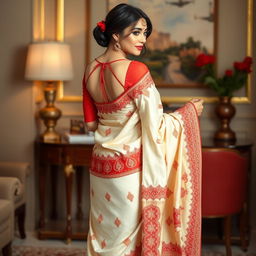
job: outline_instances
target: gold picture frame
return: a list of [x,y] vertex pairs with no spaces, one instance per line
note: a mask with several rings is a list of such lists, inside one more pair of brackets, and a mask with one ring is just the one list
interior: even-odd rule
[[[33,17],[33,40],[44,40],[44,0],[34,0]],[[247,8],[247,25],[246,54],[248,56],[252,56],[252,50],[253,28],[253,0],[246,0]],[[64,41],[64,14],[65,4],[64,0],[56,0],[56,7],[57,11],[56,16],[56,40]],[[90,40],[91,36],[89,33],[89,29],[91,26],[90,22],[91,18],[90,12],[91,6],[90,0],[83,0],[86,1],[86,23],[87,24],[86,33],[87,41],[88,41],[86,49],[86,57],[87,63],[90,58],[91,49],[90,48]],[[63,84],[63,82],[58,83],[58,95],[57,100],[63,102],[82,102],[82,96],[70,95],[65,95]],[[251,103],[251,90],[252,76],[253,75],[249,74],[247,83],[245,89],[245,96],[237,97],[233,97],[233,103]],[[169,96],[161,96],[163,103],[182,103],[187,101],[191,99],[191,96],[177,96],[173,97]],[[218,97],[200,97],[200,98],[204,99],[206,103],[212,103],[218,101]],[[198,97],[197,95],[192,97]]]

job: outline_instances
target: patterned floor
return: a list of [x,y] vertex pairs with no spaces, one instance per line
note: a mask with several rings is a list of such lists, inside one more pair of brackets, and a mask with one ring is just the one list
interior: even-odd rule
[[[27,239],[24,240],[17,238],[13,241],[13,251],[12,255],[15,256],[86,256],[86,243],[83,241],[72,241],[72,243],[68,245],[62,240],[38,240],[35,234],[31,233],[27,233]],[[256,231],[251,236],[251,243],[247,253],[243,253],[237,245],[232,247],[233,256],[256,256]],[[225,246],[203,246],[202,252],[202,256],[225,256]]]
[[73,248],[47,248],[43,247],[25,246],[13,246],[12,251],[12,256],[86,256],[86,254],[85,249]]
[[[49,248],[41,247],[27,246],[23,246],[19,245],[21,246],[13,246],[13,251],[12,255],[15,256],[86,256],[86,254],[85,249],[73,248]],[[202,254],[202,256],[225,256],[225,253],[221,252],[210,252],[206,250]],[[256,253],[248,253],[246,254],[233,252],[233,256],[256,256]]]

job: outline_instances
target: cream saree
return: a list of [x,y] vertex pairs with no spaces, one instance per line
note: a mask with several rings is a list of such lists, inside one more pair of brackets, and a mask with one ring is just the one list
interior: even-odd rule
[[149,73],[147,73],[141,80],[114,101],[107,103],[96,104],[99,118],[99,125],[95,135],[95,143],[90,173],[91,193],[90,228],[87,243],[88,256],[199,256],[201,244],[201,144],[197,114],[193,104],[189,103],[171,114],[164,114],[159,94]]

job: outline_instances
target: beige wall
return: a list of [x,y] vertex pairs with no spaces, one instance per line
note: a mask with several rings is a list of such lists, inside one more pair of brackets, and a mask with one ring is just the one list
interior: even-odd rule
[[[33,144],[35,136],[34,103],[31,83],[24,80],[24,71],[26,55],[26,49],[31,40],[32,26],[32,9],[31,0],[26,0],[20,1],[16,0],[0,1],[0,91],[0,161],[27,161],[33,163]],[[34,228],[34,210],[35,206],[34,187],[34,174],[32,173],[29,178],[28,184],[29,188],[28,199],[27,221],[30,229]]]
[[[33,167],[33,144],[37,131],[35,120],[35,112],[39,106],[35,102],[37,92],[30,82],[24,81],[24,70],[27,45],[32,41],[32,0],[8,0],[0,2],[0,53],[0,119],[0,161],[30,161]],[[244,0],[221,0],[219,8],[218,49],[218,68],[220,73],[231,65],[232,61],[241,59],[245,54],[245,23]],[[84,46],[88,43],[84,29],[86,28],[85,17],[86,11],[85,0],[65,1],[66,6],[65,15],[65,40],[71,45],[75,71],[75,77],[73,81],[65,84],[65,95],[80,95],[81,89],[81,79],[86,59]],[[232,127],[236,132],[238,137],[253,139],[256,143],[256,111],[255,77],[252,84],[252,104],[236,104],[237,113],[232,123]],[[63,110],[63,115],[58,124],[58,129],[68,128],[70,118],[82,118],[82,111],[81,102],[59,101],[56,105]],[[27,225],[28,229],[33,230],[35,225],[35,210],[38,205],[38,199],[35,195],[35,176],[33,171],[29,178],[28,209]],[[217,128],[217,121],[213,112],[214,104],[205,104],[205,110],[201,119],[202,137],[211,137]],[[46,39],[55,39],[55,7],[52,0],[46,0]],[[94,26],[98,20],[104,19],[106,7],[105,0],[92,0],[91,22]],[[253,153],[252,188],[251,192],[253,225],[256,226],[255,202],[256,186],[256,151],[254,147]],[[190,96],[199,94],[198,90],[190,89],[175,90],[161,90],[161,95],[183,95]],[[102,49],[91,40],[91,59],[101,53]],[[256,71],[256,66],[254,62],[254,78]],[[64,203],[58,207],[65,209]],[[256,13],[256,5],[253,12]],[[256,47],[254,43],[254,52]]]

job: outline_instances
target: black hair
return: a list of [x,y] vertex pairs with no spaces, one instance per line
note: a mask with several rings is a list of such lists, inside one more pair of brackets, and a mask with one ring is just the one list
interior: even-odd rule
[[108,46],[113,34],[117,33],[119,34],[126,28],[137,22],[139,19],[143,18],[146,20],[147,26],[147,36],[148,38],[152,31],[152,24],[148,16],[140,9],[136,7],[126,4],[120,4],[111,9],[110,11],[107,15],[105,21],[106,28],[104,32],[101,30],[99,26],[96,26],[93,31],[93,34],[95,39],[100,46],[106,47]]

